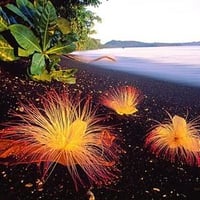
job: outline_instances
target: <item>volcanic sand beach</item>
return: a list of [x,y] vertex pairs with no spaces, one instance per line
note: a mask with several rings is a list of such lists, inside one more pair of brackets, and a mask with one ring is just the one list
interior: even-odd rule
[[[62,65],[66,67],[73,67],[78,68],[77,79],[77,84],[69,86],[69,90],[73,93],[81,91],[83,96],[91,95],[93,98],[93,103],[99,106],[99,113],[108,117],[105,123],[115,126],[115,132],[122,138],[123,144],[126,154],[122,155],[119,168],[121,169],[121,175],[117,183],[100,188],[93,188],[92,191],[94,193],[96,200],[103,200],[158,199],[199,199],[200,193],[200,169],[196,167],[192,167],[179,163],[172,163],[157,157],[143,147],[144,143],[144,137],[156,123],[155,121],[161,122],[168,117],[166,111],[172,115],[179,115],[190,120],[194,119],[200,115],[200,89],[197,87],[192,87],[137,75],[101,68],[92,63],[88,64],[75,61],[67,58],[62,58]],[[0,180],[1,184],[0,191],[0,199],[24,200],[29,199],[66,199],[75,200],[87,199],[86,194],[87,190],[83,189],[78,192],[75,191],[70,175],[66,172],[65,167],[58,165],[53,172],[41,190],[38,190],[36,182],[40,175],[35,165],[28,166],[23,165],[12,167],[7,167],[0,164]],[[1,70],[0,99],[1,123],[8,120],[8,112],[12,109],[16,109],[18,100],[23,99],[34,99],[37,103],[40,95],[51,87],[61,88],[63,84],[55,82],[41,85],[32,81],[27,84],[24,78],[17,75],[13,76],[11,82],[6,78],[9,74],[3,74]],[[128,85],[138,88],[142,93],[144,97],[138,107],[138,112],[132,116],[119,116],[113,111],[99,104],[99,96],[109,88]]]

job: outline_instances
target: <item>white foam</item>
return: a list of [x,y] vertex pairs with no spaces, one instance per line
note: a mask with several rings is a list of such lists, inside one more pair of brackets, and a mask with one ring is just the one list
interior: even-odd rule
[[[100,67],[118,70],[141,75],[152,77],[157,79],[161,79],[169,81],[177,82],[189,85],[198,86],[200,87],[200,47],[196,46],[191,47],[162,47],[128,48],[121,48],[105,49],[77,52],[72,53],[79,56],[84,58],[86,62],[88,62],[101,56],[104,57],[100,60],[97,61],[94,63]],[[104,58],[108,56],[116,59],[116,62],[110,62],[110,60]]]

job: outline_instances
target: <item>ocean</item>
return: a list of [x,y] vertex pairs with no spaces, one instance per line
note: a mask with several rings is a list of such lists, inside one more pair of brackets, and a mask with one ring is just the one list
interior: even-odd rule
[[[81,61],[90,63],[92,61],[92,63],[102,68],[112,69],[140,75],[150,77],[161,80],[178,83],[179,84],[188,85],[198,87],[200,87],[200,46],[187,46],[179,47],[153,47],[131,48],[109,48],[96,50],[82,51],[77,51],[72,54],[79,56]],[[93,60],[102,56],[102,59],[95,61]],[[115,62],[108,58],[115,59]]]

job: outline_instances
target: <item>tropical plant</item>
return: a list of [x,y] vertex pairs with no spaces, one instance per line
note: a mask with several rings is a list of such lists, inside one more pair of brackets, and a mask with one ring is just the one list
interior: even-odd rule
[[103,46],[100,41],[99,39],[95,39],[95,38],[88,37],[86,41],[85,40],[85,45],[84,46],[86,50],[98,49],[103,48]]
[[86,6],[96,6],[100,5],[100,1],[96,0],[61,0],[63,1],[57,0],[52,0],[53,5],[54,4],[58,11],[59,15],[65,18],[69,21],[72,32],[74,32],[78,35],[79,39],[76,44],[77,44],[77,49],[80,50],[84,50],[88,48],[88,42],[90,39],[90,35],[95,33],[94,26],[95,22],[101,22],[101,18],[87,8]]
[[97,32],[93,29],[95,20],[96,21],[99,22],[101,22],[101,18],[97,16],[91,11],[85,8],[84,6],[80,5],[79,6],[75,6],[72,8],[74,11],[74,16],[70,21],[73,33],[74,32],[76,32],[79,38],[79,39],[77,42],[77,49],[82,50],[82,49],[86,49],[87,43],[90,37],[90,35],[95,33]]
[[[48,0],[35,0],[33,4],[28,0],[16,0],[16,4],[8,4],[2,8],[0,6],[0,59],[4,61],[13,61],[22,58],[31,58],[31,64],[27,71],[30,77],[37,80],[51,81],[53,79],[69,83],[75,83],[75,79],[74,75],[77,69],[69,69],[61,70],[59,64],[61,55],[70,53],[76,49],[74,42],[77,41],[77,36],[69,31],[71,30],[62,27],[68,24],[63,24],[63,20],[58,17],[54,5]],[[62,28],[64,32],[63,34]]]

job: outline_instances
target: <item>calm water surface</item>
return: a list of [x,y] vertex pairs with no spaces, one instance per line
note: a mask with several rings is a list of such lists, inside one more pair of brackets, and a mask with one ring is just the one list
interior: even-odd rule
[[200,87],[200,46],[186,46],[184,47],[160,47],[126,48],[115,48],[95,50],[79,52],[75,52],[74,54],[82,57],[82,62],[89,62],[93,59],[97,58],[101,56],[109,56],[116,59],[116,62],[111,62],[107,57],[94,63],[100,67],[124,71],[131,73],[152,77],[152,78],[175,82],[182,84],[193,86]]

